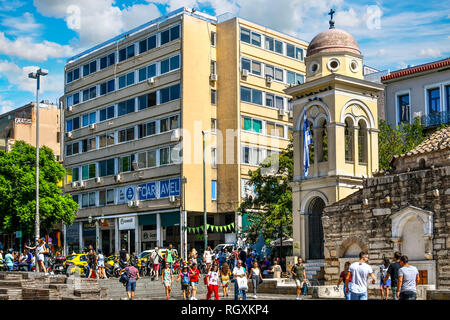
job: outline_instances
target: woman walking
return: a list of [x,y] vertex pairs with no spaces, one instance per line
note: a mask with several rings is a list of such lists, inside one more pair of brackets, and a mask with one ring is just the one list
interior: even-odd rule
[[391,283],[391,279],[389,278],[385,283],[384,280],[386,276],[390,263],[389,259],[385,257],[383,260],[384,264],[380,265],[380,291],[382,300],[387,300],[389,295],[389,290]]
[[259,287],[259,283],[263,281],[262,274],[262,273],[259,267],[258,262],[254,261],[253,266],[250,270],[249,274],[248,279],[252,281],[253,287],[254,299],[257,299],[257,294],[256,296],[258,285]]
[[102,252],[102,250],[98,250],[99,253],[97,257],[97,262],[99,273],[99,278],[103,279],[107,279],[105,271],[105,265],[104,256]]
[[43,240],[41,239],[39,239],[37,246],[31,247],[26,246],[24,247],[30,250],[35,250],[36,248],[36,258],[39,269],[40,273],[41,272],[47,273],[47,269],[45,268],[44,261],[44,254],[46,251],[45,244]]
[[91,278],[93,274],[97,280],[98,279],[97,268],[97,257],[92,247],[91,247],[89,252],[88,257],[89,273],[88,278]]
[[218,265],[214,264],[210,271],[208,272],[207,279],[208,292],[205,300],[209,300],[211,297],[212,293],[214,293],[215,299],[215,300],[219,300],[218,288],[219,274],[218,269]]
[[170,296],[171,288],[173,280],[173,275],[172,271],[168,262],[167,261],[164,265],[164,268],[162,272],[161,280],[163,285],[164,285],[166,294],[166,300],[170,300]]
[[[350,274],[349,272],[350,262],[346,261],[348,262],[345,262],[344,269],[341,273],[340,276],[337,286],[339,287],[340,283],[343,282],[344,286],[343,290],[344,292],[345,300],[351,300],[350,297],[350,289],[352,278],[351,272]],[[348,286],[349,286],[347,291],[346,288],[346,278],[349,277]]]
[[228,263],[224,262],[221,268],[219,275],[221,280],[223,291],[223,297],[228,297],[228,293],[230,280],[231,272]]
[[196,295],[199,280],[200,272],[198,268],[196,263],[194,263],[189,271],[190,280],[192,288],[191,296],[191,300],[197,300]]

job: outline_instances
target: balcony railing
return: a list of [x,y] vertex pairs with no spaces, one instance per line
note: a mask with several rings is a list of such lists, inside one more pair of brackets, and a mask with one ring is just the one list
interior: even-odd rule
[[443,112],[436,112],[429,114],[426,116],[421,117],[421,124],[425,126],[426,127],[438,126],[442,124],[450,124],[450,112],[446,111],[441,111]]

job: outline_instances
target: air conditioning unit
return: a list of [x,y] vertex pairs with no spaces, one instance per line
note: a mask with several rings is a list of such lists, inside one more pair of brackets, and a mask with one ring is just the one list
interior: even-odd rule
[[133,207],[134,205],[134,201],[128,201],[127,206],[129,207]]
[[170,203],[174,203],[176,201],[176,197],[174,196],[169,196],[169,201]]
[[250,72],[246,69],[242,69],[241,71],[241,75],[244,77],[248,77],[249,73]]
[[171,136],[171,141],[180,141],[181,137],[181,133],[179,128],[178,128],[174,130],[173,129]]
[[134,206],[137,207],[139,206],[140,202],[139,200],[135,200],[134,202]]
[[73,136],[72,132],[68,132],[64,135],[66,135],[66,138],[72,138],[72,134]]
[[121,180],[121,175],[119,174],[118,173],[115,177],[115,181],[118,182],[122,181]]
[[273,80],[273,78],[272,77],[268,75],[267,77],[266,75],[266,82],[267,84],[271,84]]
[[78,183],[76,182],[72,182],[72,188],[74,189],[78,187]]
[[99,184],[103,181],[102,180],[101,177],[96,177],[95,180],[96,183]]
[[91,124],[90,123],[89,128],[90,130],[94,130],[95,128],[95,123]]
[[278,115],[281,116],[285,116],[286,112],[284,109],[278,109]]
[[155,78],[153,77],[151,77],[147,79],[147,84],[152,85],[155,83]]
[[128,201],[127,204],[128,207],[138,207],[140,202],[139,200],[131,200],[133,201]]
[[80,181],[79,183],[78,181],[78,187],[80,188],[84,188],[85,186],[85,185],[84,181]]
[[214,81],[213,82],[218,80],[218,75],[214,73],[215,74],[211,74],[210,77],[210,81]]
[[289,112],[289,118],[293,118],[293,112],[291,109]]
[[71,106],[69,106],[68,109],[69,112],[72,112],[73,111],[73,107]]

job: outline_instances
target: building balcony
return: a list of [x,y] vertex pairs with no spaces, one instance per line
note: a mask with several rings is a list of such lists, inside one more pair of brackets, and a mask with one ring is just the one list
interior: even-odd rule
[[450,112],[446,111],[441,111],[443,112],[437,112],[431,113],[426,116],[421,117],[421,124],[426,127],[431,127],[438,126],[442,124],[450,124]]

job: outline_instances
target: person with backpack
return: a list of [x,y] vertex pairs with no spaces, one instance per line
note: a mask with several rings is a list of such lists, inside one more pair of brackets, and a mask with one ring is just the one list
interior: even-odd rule
[[194,263],[189,271],[189,274],[192,288],[191,293],[191,300],[197,300],[196,295],[197,290],[199,281],[200,273],[199,268],[198,270],[197,265],[198,264]]
[[170,294],[173,281],[173,275],[172,271],[168,262],[165,262],[164,267],[164,268],[162,271],[161,281],[165,288],[166,298],[168,301],[170,298]]
[[190,294],[189,290],[190,282],[189,271],[187,266],[184,266],[178,277],[177,281],[178,283],[181,279],[181,289],[183,293],[184,300],[190,299],[189,298],[189,294]]
[[155,276],[157,281],[158,280],[160,265],[163,259],[159,253],[159,249],[156,246],[154,252],[152,252],[151,257],[153,263],[152,274],[154,278]]
[[390,263],[388,258],[384,257],[383,260],[384,264],[380,265],[380,291],[382,300],[387,300],[389,295],[389,289],[391,280],[389,279],[385,280]]
[[135,296],[136,286],[136,281],[139,280],[139,272],[137,268],[137,265],[133,264],[130,264],[130,266],[128,266],[122,270],[121,270],[120,274],[125,273],[127,277],[128,281],[126,283],[126,290],[127,296],[129,300],[134,300]]

